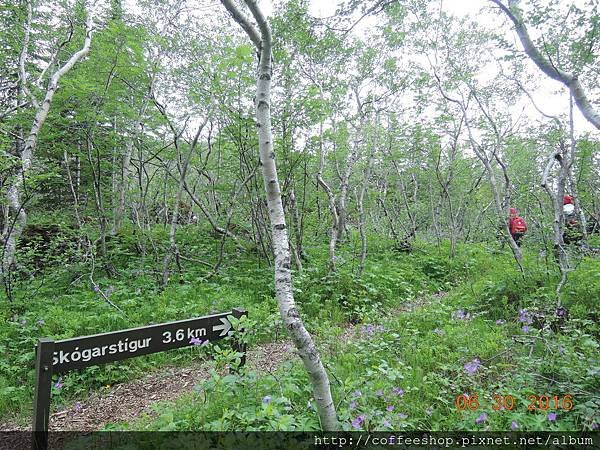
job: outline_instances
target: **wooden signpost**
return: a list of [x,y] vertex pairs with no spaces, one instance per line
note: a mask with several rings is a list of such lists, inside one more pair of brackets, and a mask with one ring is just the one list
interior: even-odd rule
[[[33,450],[44,450],[48,449],[48,428],[52,374],[59,374],[92,366],[149,354],[212,342],[227,337],[232,331],[228,316],[239,318],[248,314],[243,309],[234,309],[229,312],[185,320],[87,336],[57,341],[45,338],[39,340],[36,349],[36,381],[34,397],[33,432]],[[246,347],[240,340],[234,340],[235,350],[242,353],[241,366],[245,364]]]

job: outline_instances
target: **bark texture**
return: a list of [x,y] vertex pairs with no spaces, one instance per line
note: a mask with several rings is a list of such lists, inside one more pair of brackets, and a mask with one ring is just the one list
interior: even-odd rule
[[43,101],[39,103],[28,90],[26,77],[25,66],[31,26],[32,8],[31,3],[28,3],[28,15],[25,25],[25,36],[23,44],[23,50],[20,56],[20,83],[23,91],[29,95],[36,109],[36,113],[30,130],[20,153],[20,163],[17,168],[14,178],[7,191],[7,201],[13,226],[8,228],[4,241],[4,252],[0,266],[0,280],[4,281],[15,263],[17,243],[27,223],[27,214],[24,206],[23,193],[25,179],[33,162],[35,150],[38,142],[38,138],[43,125],[48,115],[53,98],[58,88],[60,79],[81,59],[89,52],[92,35],[92,16],[88,12],[86,20],[86,34],[82,48],[76,52],[60,67],[50,76]]
[[291,336],[312,382],[314,395],[323,429],[331,431],[340,429],[330,388],[329,380],[311,336],[305,328],[295,304],[292,286],[290,248],[275,160],[275,154],[273,148],[270,109],[270,91],[272,70],[271,65],[271,50],[272,42],[270,29],[256,2],[252,0],[244,0],[259,27],[260,35],[231,0],[221,0],[223,4],[256,45],[259,52],[259,62],[256,97],[255,102],[261,165],[267,198],[268,211],[271,224],[272,238],[275,262],[275,280],[276,296],[282,320]]

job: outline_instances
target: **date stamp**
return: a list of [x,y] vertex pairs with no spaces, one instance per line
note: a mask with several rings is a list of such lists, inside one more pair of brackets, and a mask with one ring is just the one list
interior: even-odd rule
[[[552,410],[563,410],[568,411],[572,409],[574,405],[573,398],[571,394],[563,395],[528,395],[526,404],[529,411],[534,411],[539,410],[543,411]],[[495,411],[511,411],[516,407],[518,402],[513,395],[507,395],[493,394],[491,409]],[[469,395],[465,394],[459,394],[455,400],[455,405],[458,410],[469,410],[474,411],[482,407],[478,394]]]

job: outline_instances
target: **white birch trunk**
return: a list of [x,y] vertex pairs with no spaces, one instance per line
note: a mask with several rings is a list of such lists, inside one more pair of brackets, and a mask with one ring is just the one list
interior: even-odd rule
[[358,198],[359,222],[359,228],[361,240],[361,254],[358,272],[359,278],[362,274],[365,266],[367,251],[367,240],[365,230],[365,221],[366,223],[364,208],[364,197],[367,191],[369,180],[370,182],[372,168],[374,164],[375,153],[378,145],[378,137],[379,115],[377,112],[375,122],[374,139],[369,156],[364,178]]
[[[339,242],[345,239],[345,234],[347,230],[347,202],[349,190],[349,181],[352,174],[353,166],[357,159],[358,143],[356,141],[347,157],[345,170],[341,179],[340,194],[338,204],[338,226],[337,233],[338,231],[337,240]],[[363,127],[361,117],[361,123],[360,130],[362,131]]]
[[[17,243],[27,222],[27,216],[22,199],[24,179],[27,175],[32,164],[40,131],[48,115],[52,100],[57,90],[60,79],[82,58],[89,52],[92,34],[92,17],[90,12],[86,20],[86,34],[83,47],[71,56],[68,61],[50,77],[43,102],[38,105],[32,125],[21,152],[21,162],[13,181],[7,191],[7,202],[15,220],[13,227],[8,229],[5,241],[4,253],[0,267],[0,280],[4,280],[15,263]],[[26,57],[26,47],[20,59],[22,81],[24,90],[27,92],[24,68]],[[26,28],[26,37],[24,45],[28,43],[31,12],[31,5]]]
[[320,163],[316,178],[318,183],[325,191],[328,197],[329,207],[332,218],[331,232],[329,246],[329,268],[332,272],[335,271],[336,265],[336,257],[335,253],[338,235],[339,225],[339,218],[337,213],[336,200],[335,195],[329,185],[324,180],[322,175],[325,162],[323,143],[323,123],[321,119],[320,127],[319,150]]
[[[506,219],[508,216],[508,205],[504,208],[501,200],[495,173],[487,154],[484,150],[480,149],[472,134],[466,110],[463,104],[460,104],[472,149],[484,166],[492,191],[495,209],[498,216],[502,221],[504,230],[508,239],[508,242],[518,266],[520,272],[523,273],[522,258],[522,253],[520,248],[515,241],[510,232],[509,223]],[[494,148],[494,153],[498,150]]]
[[295,304],[292,286],[291,267],[289,243],[273,149],[270,110],[271,60],[271,33],[267,23],[255,0],[245,0],[260,29],[260,35],[230,0],[220,0],[258,48],[260,55],[255,103],[260,155],[270,221],[275,262],[275,289],[280,313],[283,321],[294,342],[312,383],[314,396],[323,428],[328,431],[339,430],[339,424],[330,388],[329,380],[311,336],[306,330]]
[[111,233],[113,235],[117,234],[122,226],[125,208],[125,202],[126,192],[129,187],[129,182],[131,177],[130,166],[131,159],[133,148],[133,140],[129,139],[126,145],[126,149],[122,164],[121,177],[118,190],[118,202],[114,211],[113,218],[113,227]]
[[[561,279],[558,284],[556,289],[557,301],[557,307],[561,306],[560,296],[562,288],[566,281],[570,267],[568,256],[566,250],[563,236],[564,224],[563,203],[564,189],[570,164],[564,145],[561,141],[558,149],[550,155],[545,169],[543,173],[541,185],[547,193],[553,204],[554,210],[553,230],[554,234],[554,244],[555,256],[558,263],[561,274]],[[548,183],[548,176],[556,160],[559,164],[559,172],[556,184],[556,193],[553,193]]]

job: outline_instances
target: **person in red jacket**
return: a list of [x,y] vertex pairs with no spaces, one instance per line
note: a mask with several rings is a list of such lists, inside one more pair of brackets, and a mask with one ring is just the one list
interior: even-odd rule
[[508,222],[510,234],[517,245],[520,246],[520,241],[524,235],[527,231],[527,226],[525,220],[519,216],[516,208],[510,208],[509,213],[509,222]]
[[570,219],[573,215],[574,217],[575,209],[573,201],[573,197],[569,195],[564,195],[563,200],[563,210],[565,217],[569,218]]
[[563,210],[565,226],[563,233],[563,240],[566,244],[579,243],[582,239],[583,235],[580,229],[579,223],[576,217],[574,204],[573,201],[573,197],[569,195],[564,195],[563,200]]

